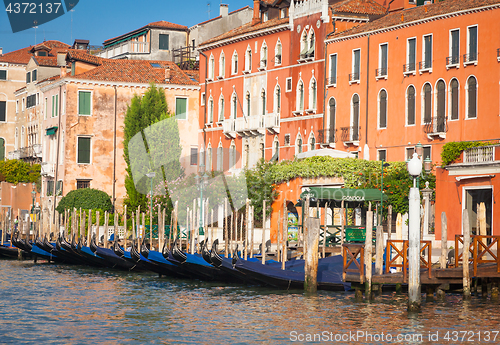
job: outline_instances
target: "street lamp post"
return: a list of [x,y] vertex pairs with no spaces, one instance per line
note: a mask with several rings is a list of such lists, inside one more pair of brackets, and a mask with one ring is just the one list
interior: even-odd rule
[[200,161],[199,170],[199,174],[195,176],[198,188],[200,192],[200,204],[199,208],[200,212],[199,219],[199,224],[198,235],[201,227],[202,229],[203,227],[203,192],[206,184],[207,184],[209,176],[206,174],[204,162],[203,161],[203,157]]
[[151,179],[150,186],[150,246],[152,249],[152,238],[153,226],[152,222],[153,216],[152,218],[153,206],[153,202],[152,198],[153,194],[153,179],[156,175],[156,173],[155,172],[151,172],[146,174],[146,176]]
[[408,172],[413,178],[413,186],[409,192],[409,242],[408,255],[409,269],[408,292],[409,297],[408,306],[408,311],[416,311],[420,309],[421,296],[420,275],[420,196],[416,181],[422,170],[422,164],[417,153],[414,153],[412,158],[408,164]]
[[380,225],[382,224],[383,212],[383,185],[384,167],[389,167],[389,163],[386,163],[382,158],[381,163],[381,196],[380,207],[381,211],[380,212],[378,225]]
[[31,216],[30,231],[33,231],[34,227],[33,224],[34,219],[35,221],[34,215],[35,203],[36,193],[35,186],[36,188],[36,184],[34,181],[32,184],[32,201]]

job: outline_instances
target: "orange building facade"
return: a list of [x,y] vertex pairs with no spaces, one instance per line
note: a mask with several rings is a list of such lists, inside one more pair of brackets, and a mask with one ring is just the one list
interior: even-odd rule
[[500,21],[500,3],[496,1],[445,1],[391,13],[379,19],[337,34],[326,40],[328,73],[329,80],[326,91],[327,108],[325,126],[331,133],[328,137],[335,148],[361,152],[364,159],[381,159],[389,161],[400,161],[410,159],[418,142],[424,146],[424,158],[429,158],[435,163],[439,163],[442,144],[453,141],[488,140],[498,138],[500,131],[500,84]]

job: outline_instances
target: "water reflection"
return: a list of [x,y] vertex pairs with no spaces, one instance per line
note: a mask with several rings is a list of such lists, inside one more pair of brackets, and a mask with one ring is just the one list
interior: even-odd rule
[[266,343],[289,343],[295,335],[318,334],[332,337],[349,333],[364,334],[366,338],[356,339],[362,343],[382,343],[373,336],[382,334],[410,336],[421,335],[421,339],[392,340],[392,343],[429,343],[429,333],[439,332],[440,343],[447,343],[443,338],[446,331],[494,331],[499,322],[499,302],[475,297],[470,301],[463,302],[460,295],[447,295],[445,300],[424,302],[420,313],[408,314],[406,310],[406,295],[384,293],[371,302],[356,302],[353,293],[320,292],[316,295],[305,295],[300,291],[280,291],[263,288],[164,278],[149,273],[124,273],[112,270],[10,261],[0,261],[0,333],[4,335],[0,343],[61,343],[84,344],[110,343],[129,344],[157,343],[218,344],[224,343],[245,344],[257,342]]

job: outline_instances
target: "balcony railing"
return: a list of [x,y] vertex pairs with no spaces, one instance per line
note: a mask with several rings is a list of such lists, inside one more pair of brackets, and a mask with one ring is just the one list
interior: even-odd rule
[[446,66],[455,65],[459,64],[459,56],[457,55],[455,56],[450,56],[446,58]]
[[349,74],[349,82],[358,82],[360,80],[360,76],[359,72],[355,72],[357,73],[353,73]]
[[8,158],[9,160],[16,159],[20,159],[20,155],[21,151],[19,150],[13,150],[15,151],[10,151],[8,154]]
[[149,54],[149,42],[143,42],[127,41],[122,43],[111,46],[112,47],[105,48],[101,51],[96,53],[95,55],[104,58],[112,58],[119,55],[132,53],[135,54]]
[[463,62],[464,64],[473,63],[477,62],[477,54],[475,51],[474,53],[464,54],[463,57]]
[[34,158],[34,159],[43,157],[42,156],[42,148],[41,144],[37,144],[19,149],[20,159],[30,158]]
[[198,57],[199,55],[197,51],[193,46],[185,46],[187,47],[182,47],[172,50],[172,54],[173,60],[182,70],[199,70],[199,64]]
[[318,130],[318,139],[319,143],[324,144],[326,144],[335,143],[337,139],[336,134],[336,129],[320,129],[322,130]]
[[482,147],[477,147],[466,149],[464,152],[464,163],[473,163],[490,162],[494,161],[495,146],[484,146]]
[[327,85],[333,85],[337,83],[337,79],[336,76],[329,76],[331,77],[327,78]]
[[385,66],[384,68],[380,68],[375,70],[376,77],[378,78],[382,78],[387,76],[387,69]]
[[279,119],[279,115],[274,113],[272,114],[267,114],[265,115],[264,124],[266,129],[280,126]]
[[432,68],[432,60],[428,60],[430,61],[420,61],[419,64],[419,70],[427,70]]
[[360,133],[361,127],[359,126],[351,126],[347,127],[342,127],[340,128],[341,132],[341,141],[345,143],[355,142],[359,141],[361,137]]
[[235,132],[235,120],[233,119],[227,119],[222,122],[223,132],[226,135],[234,138],[236,136],[232,134],[236,133]]
[[44,176],[54,177],[54,170],[55,164],[51,162],[42,162],[41,165],[41,175]]
[[447,122],[447,117],[445,116],[434,116],[436,117],[432,117],[430,121],[424,125],[424,132],[429,135],[439,135],[441,136],[448,131]]
[[403,65],[403,72],[406,73],[411,73],[416,71],[416,64],[414,63],[411,63]]

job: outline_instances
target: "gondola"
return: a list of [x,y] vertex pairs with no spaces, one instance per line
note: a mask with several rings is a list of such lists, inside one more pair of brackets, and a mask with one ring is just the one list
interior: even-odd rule
[[101,267],[111,267],[106,260],[101,257],[94,252],[91,248],[97,248],[96,241],[96,236],[94,233],[93,235],[90,242],[87,246],[78,246],[78,252],[84,259],[84,260],[92,266]]
[[[83,265],[87,263],[81,255],[77,252],[76,246],[72,246],[66,239],[63,235],[59,235],[56,244],[56,255],[65,263],[70,264]],[[74,243],[74,235],[72,241]]]
[[[286,262],[285,271],[276,265],[263,265],[259,262],[253,262],[242,260],[238,258],[235,263],[234,267],[248,275],[254,279],[266,284],[282,289],[303,289],[304,285],[304,260],[295,260]],[[344,291],[350,289],[350,284],[342,282],[342,276],[343,260],[342,256],[338,255],[320,259],[318,262],[318,276],[317,274],[318,289],[336,291]]]
[[162,267],[164,270],[168,271],[170,276],[174,276],[180,278],[191,278],[190,274],[184,271],[182,267],[167,260],[166,258],[170,252],[168,248],[167,243],[165,243],[161,253],[153,250],[149,250],[147,259],[153,262],[157,265]]
[[106,266],[113,268],[116,268],[124,270],[133,270],[136,265],[135,263],[128,261],[114,253],[115,252],[111,249],[100,247],[92,240],[90,247],[91,251],[101,258],[106,262]]
[[32,255],[35,255],[35,261],[37,257],[40,257],[49,261],[49,262],[54,261],[60,261],[59,257],[55,254],[55,247],[50,244],[47,240],[46,237],[42,240],[37,233],[34,243],[32,245],[31,251]]
[[18,252],[18,248],[11,246],[10,241],[8,242],[4,242],[4,244],[2,245],[0,245],[0,257],[13,258],[18,258],[19,253]]
[[151,271],[160,274],[160,275],[165,274],[163,270],[143,256],[137,250],[135,244],[135,240],[133,243],[130,251],[125,251],[119,244],[117,239],[113,243],[113,249],[114,253],[123,259],[130,262],[130,263],[134,264],[133,270]]

